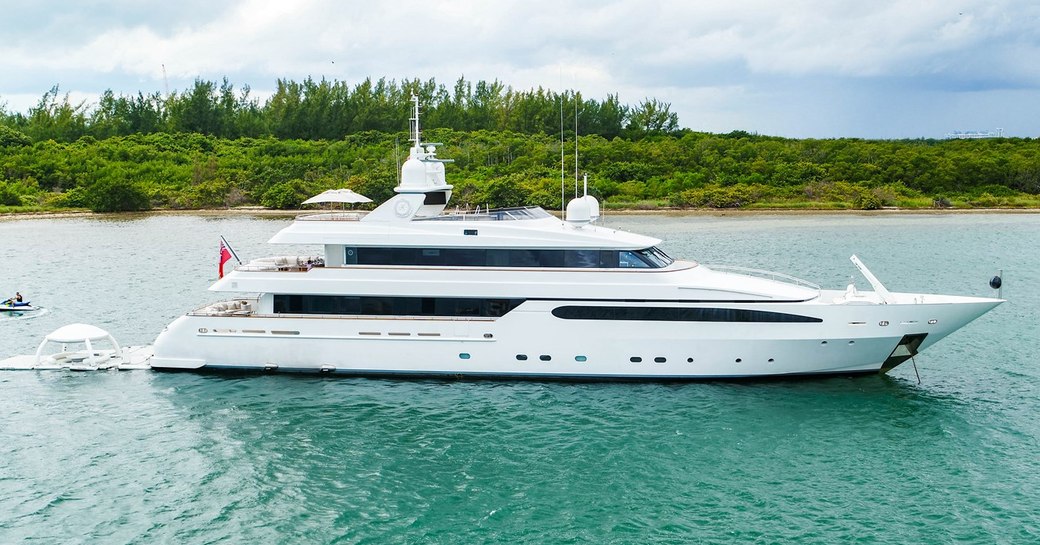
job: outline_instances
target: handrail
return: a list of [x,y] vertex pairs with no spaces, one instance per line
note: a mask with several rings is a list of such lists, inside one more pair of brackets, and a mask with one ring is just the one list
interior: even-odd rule
[[737,266],[723,265],[708,265],[708,269],[724,272],[728,272],[741,274],[763,278],[775,281],[781,281],[798,285],[819,291],[822,289],[819,285],[803,279],[786,274],[772,271]]
[[304,272],[316,267],[324,267],[325,263],[321,256],[272,256],[274,257],[259,258],[235,267],[235,271],[255,272],[282,271]]
[[317,213],[310,213],[297,215],[294,220],[301,221],[360,221],[365,214],[361,212],[321,212]]
[[417,221],[496,221],[522,220],[539,219],[551,216],[538,206],[528,206],[526,207],[517,207],[472,211],[456,211],[436,216],[424,218],[417,218]]

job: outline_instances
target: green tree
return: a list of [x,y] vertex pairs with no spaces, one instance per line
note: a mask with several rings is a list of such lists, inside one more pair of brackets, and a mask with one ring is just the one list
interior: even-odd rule
[[279,209],[294,209],[298,208],[307,195],[303,188],[303,181],[298,179],[277,184],[271,187],[264,192],[260,202],[264,207]]
[[0,124],[0,148],[19,147],[31,145],[32,141],[27,135],[15,129]]
[[87,206],[94,212],[108,212],[141,211],[150,209],[150,202],[147,194],[140,185],[126,180],[107,179],[97,181],[88,187],[89,194],[86,201]]
[[678,130],[678,115],[670,111],[671,105],[660,101],[654,98],[648,98],[633,109],[630,115],[627,130],[635,135],[670,133]]

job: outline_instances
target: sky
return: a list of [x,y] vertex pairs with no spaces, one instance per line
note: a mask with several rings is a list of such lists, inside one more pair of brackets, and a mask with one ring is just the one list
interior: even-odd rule
[[1040,137],[1040,3],[1036,0],[672,0],[459,0],[455,1],[255,0],[32,0],[0,0],[0,104],[9,112],[26,112],[55,84],[74,101],[92,104],[106,88],[123,95],[190,88],[196,78],[250,86],[253,96],[266,99],[279,79],[325,78],[355,84],[367,78],[434,79],[450,88],[460,76],[470,81],[497,80],[516,89],[573,89],[598,100],[615,93],[628,105],[651,97],[669,103],[684,128],[717,133],[736,130],[797,138],[941,138],[952,131],[1001,131],[1005,136]]

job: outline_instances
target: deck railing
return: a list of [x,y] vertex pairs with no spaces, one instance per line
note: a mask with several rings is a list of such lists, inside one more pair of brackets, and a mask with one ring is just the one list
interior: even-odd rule
[[316,267],[323,267],[325,263],[321,256],[277,256],[273,257],[255,259],[247,263],[235,267],[235,271],[258,272],[278,271],[289,272],[304,272]]
[[366,213],[362,212],[324,212],[320,213],[310,213],[298,215],[295,219],[299,221],[360,221]]

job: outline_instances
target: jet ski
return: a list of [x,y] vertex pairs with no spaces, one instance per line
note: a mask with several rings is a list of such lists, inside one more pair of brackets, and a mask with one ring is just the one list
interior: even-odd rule
[[14,302],[6,301],[1,303],[0,304],[0,312],[18,312],[35,311],[41,308],[37,306],[33,306],[29,301],[21,302]]

